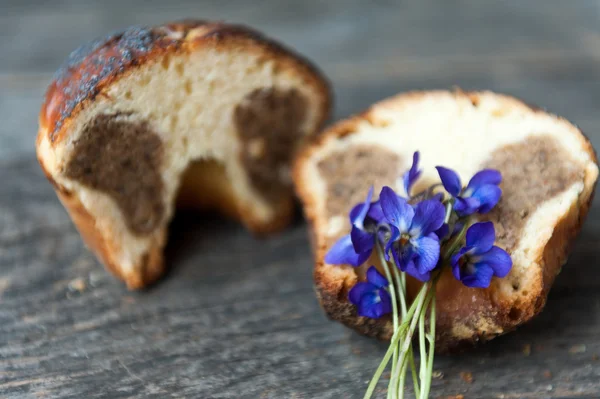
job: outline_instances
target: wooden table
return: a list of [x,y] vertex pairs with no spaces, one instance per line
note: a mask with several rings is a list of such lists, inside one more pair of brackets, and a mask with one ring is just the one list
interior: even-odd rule
[[[381,98],[409,89],[438,88],[490,89],[515,95],[574,121],[588,134],[596,148],[600,148],[600,4],[597,0],[481,1],[477,0],[373,2],[343,0],[287,2],[275,0],[259,1],[105,1],[62,0],[57,2],[5,0],[0,4],[0,252],[0,398],[190,397],[209,398],[360,398],[386,346],[360,336],[325,318],[313,294],[310,254],[305,224],[300,219],[285,233],[267,240],[256,240],[234,223],[203,215],[180,216],[174,221],[167,258],[172,270],[162,283],[144,292],[131,292],[106,273],[87,250],[36,163],[34,149],[38,112],[44,90],[58,64],[81,42],[131,24],[150,24],[183,17],[215,18],[248,23],[288,43],[317,62],[331,79],[336,91],[335,119],[342,118]],[[467,355],[437,358],[434,398],[462,394],[467,398],[600,398],[600,203],[596,200],[574,251],[551,293],[545,311],[531,323]]]

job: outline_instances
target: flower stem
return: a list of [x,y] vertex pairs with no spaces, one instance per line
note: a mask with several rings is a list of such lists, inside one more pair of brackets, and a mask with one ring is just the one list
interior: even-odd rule
[[436,298],[434,294],[431,299],[430,312],[430,318],[429,333],[427,336],[429,343],[429,349],[425,379],[421,378],[422,388],[420,399],[427,399],[429,394],[431,385],[433,369],[433,364],[435,348],[435,339],[436,317]]
[[404,388],[406,376],[406,370],[408,362],[408,356],[407,356],[399,367],[400,371],[400,376],[399,380],[398,385],[395,392],[399,394],[399,398],[402,399],[404,398]]
[[402,321],[406,315],[407,311],[406,298],[406,278],[405,273],[400,273],[395,265],[392,268],[396,284],[400,288],[398,288],[400,300]]
[[410,196],[410,200],[413,201],[419,201],[430,198],[433,194],[436,188],[440,187],[443,185],[441,183],[437,183],[422,191],[412,196]]
[[[392,270],[394,270],[395,277],[397,281],[400,280],[399,285],[402,286],[402,293],[405,294],[401,296],[401,300],[402,320],[405,321],[407,312],[406,301],[407,288],[406,283],[406,274],[399,272],[397,267]],[[419,396],[420,389],[419,386],[419,382],[417,374],[413,351],[411,350],[408,355],[409,355],[409,359],[415,395]],[[396,391],[400,390],[400,386],[396,386]]]
[[420,391],[419,382],[416,370],[416,368],[413,351],[409,351],[409,360],[410,364],[414,390],[415,394],[415,398],[420,396]]
[[[403,323],[406,319],[407,310],[406,299],[407,292],[406,283],[406,274],[398,272],[398,267],[394,264],[397,267],[392,267],[397,286],[401,287],[399,290],[399,294],[401,305],[401,312]],[[388,397],[394,392],[403,392],[404,382],[404,376],[407,370],[401,370],[402,379],[396,381],[392,378],[388,387]],[[419,391],[419,386],[413,352],[411,349],[409,352],[409,360],[411,369],[411,373],[413,377],[413,384],[416,396]],[[394,374],[394,370],[392,370],[392,377]]]
[[455,200],[451,199],[446,203],[446,213],[444,223],[448,224],[451,216],[452,214],[452,208]]
[[[396,376],[396,378],[391,378],[388,387],[388,398],[394,398],[399,391],[403,396],[407,363],[405,360],[404,364],[398,364],[396,355],[393,360],[392,371],[392,377]],[[403,323],[407,322],[406,287],[406,277],[405,273],[400,273],[397,266],[394,261],[392,268],[396,284],[399,288],[399,294],[401,305],[402,319]],[[409,353],[409,359],[415,393],[418,394],[419,390],[419,386],[412,347]],[[398,375],[397,367],[402,367],[402,369]],[[402,377],[398,378],[399,374]]]
[[406,371],[405,364],[407,360],[409,348],[412,353],[412,338],[418,321],[422,315],[423,308],[428,297],[429,289],[431,286],[431,282],[427,282],[421,289],[414,302],[413,302],[401,327],[405,326],[407,327],[406,331],[403,335],[400,344],[400,351],[398,361],[398,365],[395,369],[392,375],[392,382],[391,386],[395,389],[395,393],[400,392],[403,396],[404,388],[403,384],[404,378],[400,379],[402,370]]
[[[412,315],[420,315],[425,304],[426,300],[428,296],[428,291],[431,286],[431,282],[428,282],[423,285],[415,301],[416,305]],[[412,338],[415,329],[419,318],[418,316],[416,317],[411,317],[411,322],[409,327],[407,333],[406,339],[402,342],[401,351],[401,355],[406,355],[411,343],[411,340],[407,338]]]
[[[398,288],[398,295],[400,299],[402,320],[404,322],[407,311],[406,304],[406,278],[404,273],[400,273],[397,266],[393,263],[392,269],[395,281]],[[393,399],[396,392],[398,392],[398,386],[399,382],[391,378],[388,387],[388,398]],[[394,353],[391,375],[393,376],[395,373],[396,367],[400,367],[397,363],[398,351],[398,345],[396,345],[396,349]]]
[[387,280],[389,284],[389,290],[392,304],[393,320],[394,332],[396,332],[398,328],[398,313],[396,295],[396,289],[394,285],[390,271],[389,265],[385,258],[381,244],[376,244],[381,263],[385,273]]
[[[425,382],[425,377],[427,366],[426,360],[427,356],[425,337],[425,318],[421,314],[419,317],[419,337],[420,359],[420,372],[419,376],[422,386]],[[423,312],[424,315],[427,312]]]
[[387,365],[394,350],[397,345],[401,335],[401,331],[399,329],[392,337],[389,348],[388,349],[370,382],[366,392],[363,399],[370,399],[383,371]]
[[[377,249],[380,260],[388,281],[390,290],[390,294],[392,305],[393,320],[393,324],[394,334],[398,333],[398,310],[396,296],[396,291],[402,297],[404,296],[403,292],[399,292],[402,288],[400,284],[397,284],[398,288],[395,288],[394,283],[390,270],[390,266],[385,257],[383,249],[380,243],[377,243]],[[396,367],[398,354],[397,346],[396,344],[393,352],[392,369],[392,374],[393,376]],[[390,393],[388,389],[388,398],[391,398]]]
[[467,230],[470,224],[468,219],[464,224],[461,230],[451,241],[447,246],[446,250],[440,260],[444,263],[449,260],[452,255],[456,250],[461,243],[465,236]]
[[[394,333],[391,340],[390,345],[370,382],[364,397],[366,399],[371,397],[377,384],[391,357],[393,357],[392,370],[387,397],[393,399],[404,397],[404,390],[407,368],[410,364],[414,387],[415,397],[423,399],[429,395],[433,363],[433,352],[435,337],[435,284],[439,276],[439,272],[431,281],[424,284],[408,310],[406,300],[406,277],[404,273],[400,273],[395,264],[390,264],[386,259],[381,245],[377,243],[377,249],[389,286],[392,304]],[[421,355],[420,373],[417,375],[412,346],[412,338],[418,325]],[[429,334],[425,335],[425,321],[428,309],[430,309],[430,323]],[[399,306],[403,321],[399,324]],[[429,351],[427,351],[426,338],[429,342]]]

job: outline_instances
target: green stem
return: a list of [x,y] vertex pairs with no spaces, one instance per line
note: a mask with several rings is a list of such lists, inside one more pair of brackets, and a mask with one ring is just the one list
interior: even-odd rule
[[422,384],[421,399],[427,399],[430,391],[432,378],[434,357],[435,348],[436,320],[436,298],[434,294],[431,300],[430,316],[429,318],[430,322],[428,338],[429,344],[429,349],[427,365],[426,376],[425,380],[421,379]]
[[404,364],[406,362],[409,349],[412,351],[412,337],[418,321],[422,314],[423,305],[428,297],[428,292],[432,282],[429,282],[424,284],[408,312],[407,317],[403,323],[403,326],[407,325],[410,320],[410,324],[406,332],[401,341],[399,357],[398,361],[401,367],[396,367],[396,369],[392,376],[392,387],[397,387],[397,391],[404,392],[404,385],[398,385],[396,381],[404,381],[404,379],[400,380],[400,374]]
[[[405,273],[400,273],[394,261],[392,268],[396,284],[399,288],[399,294],[401,306],[402,321],[404,322],[407,313],[406,298],[406,278]],[[396,381],[392,377],[388,386],[388,397],[393,398],[394,394],[400,389],[400,385],[404,386],[400,381]],[[395,373],[396,367],[398,367],[397,362],[397,355],[398,351],[396,349],[395,355],[393,361],[395,364],[393,365],[391,375],[393,376]]]
[[392,268],[395,280],[396,280],[396,284],[399,288],[399,295],[400,299],[401,309],[402,320],[404,320],[407,312],[406,297],[406,280],[405,273],[400,273],[395,265],[393,265]]
[[422,191],[412,196],[409,196],[412,203],[412,201],[413,201],[417,202],[426,199],[430,198],[433,194],[434,190],[438,187],[441,187],[442,185],[441,183],[437,183]]
[[470,220],[467,219],[460,232],[460,233],[455,236],[452,241],[448,244],[447,248],[442,257],[442,263],[445,264],[446,262],[452,255],[460,245],[466,234],[466,232],[470,224]]
[[[393,319],[393,325],[394,333],[398,332],[398,313],[396,295],[396,291],[390,270],[390,266],[385,257],[381,244],[378,243],[376,244],[379,257],[387,279],[389,284],[389,288],[392,305]],[[397,362],[398,352],[397,348],[394,348],[392,364],[392,374],[393,376],[396,366]],[[388,390],[388,398],[390,398],[389,388]],[[398,290],[400,290],[402,286],[398,286]],[[399,291],[400,296],[404,295]]]
[[[431,282],[426,282],[428,283],[424,284],[416,300],[416,307],[413,314],[420,316],[424,305],[426,300],[428,296],[427,294],[431,286]],[[411,321],[410,326],[407,332],[407,339],[404,340],[401,347],[401,355],[405,355],[409,348],[411,344],[411,340],[418,321],[418,317],[411,317]]]
[[446,208],[445,223],[448,224],[452,213],[452,208],[455,200],[451,199],[446,203]]
[[363,399],[369,399],[372,395],[383,371],[387,365],[394,350],[397,345],[401,335],[402,330],[398,330],[392,337],[389,348],[388,349],[370,382],[366,392]]
[[[408,355],[409,355],[409,359],[415,395],[418,397],[420,392],[419,383],[413,351],[411,350]],[[407,314],[406,306],[406,302],[405,297],[401,304],[402,306],[402,321],[406,320],[406,312]],[[406,274],[401,272],[401,283],[406,297],[406,288]],[[400,274],[396,267],[396,273]],[[399,385],[396,390],[400,389]]]
[[404,397],[404,390],[406,375],[406,369],[408,362],[408,356],[407,356],[399,367],[400,369],[400,376],[398,385],[396,390],[395,393],[399,393],[399,399],[403,399]]
[[[401,304],[402,320],[404,323],[407,319],[407,313],[406,296],[407,292],[406,287],[406,273],[400,273],[397,266],[394,261],[392,268],[396,284],[399,288],[399,295]],[[404,378],[400,379],[391,378],[388,387],[388,398],[393,398],[393,395],[398,392],[403,392],[404,382]],[[413,353],[411,349],[409,352],[409,359],[411,368],[411,372],[413,376],[413,382],[415,393],[419,392],[419,387]],[[397,375],[396,368],[398,364],[392,366],[392,376]],[[403,377],[406,371],[406,365],[405,370],[401,371]],[[397,362],[397,355],[392,361]]]
[[416,366],[414,358],[414,354],[412,350],[409,353],[409,360],[410,364],[414,390],[415,394],[415,398],[420,396],[420,390],[418,376],[416,370]]
[[383,251],[380,244],[376,244],[381,263],[385,273],[387,279],[389,283],[389,290],[392,304],[393,320],[394,332],[396,332],[398,328],[398,313],[396,295],[396,291],[390,270],[389,265],[385,258]]
[[424,383],[427,365],[426,361],[427,357],[425,337],[425,317],[422,316],[427,312],[422,312],[419,318],[419,338],[420,360],[420,372],[419,377],[422,385]]

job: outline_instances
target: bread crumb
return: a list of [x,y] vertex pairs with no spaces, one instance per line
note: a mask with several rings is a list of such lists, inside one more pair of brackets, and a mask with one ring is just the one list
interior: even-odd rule
[[82,292],[86,289],[86,285],[85,281],[81,278],[76,278],[70,282],[68,286],[71,291],[75,291]]
[[523,347],[522,353],[526,356],[530,356],[531,352],[531,344],[525,344]]
[[544,370],[543,373],[544,378],[548,379],[552,378],[552,374],[550,370]]
[[471,372],[460,372],[460,375],[461,379],[467,383],[471,384],[473,381],[473,376]]
[[572,346],[569,350],[569,353],[573,354],[584,353],[586,352],[586,345],[582,344],[580,345],[576,345]]

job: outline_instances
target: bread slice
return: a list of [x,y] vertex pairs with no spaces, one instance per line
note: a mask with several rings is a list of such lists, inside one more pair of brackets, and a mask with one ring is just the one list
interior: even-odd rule
[[[437,286],[437,346],[438,352],[446,352],[489,339],[509,331],[530,319],[543,309],[550,286],[567,258],[572,241],[578,233],[589,208],[598,174],[597,159],[591,144],[575,126],[563,119],[529,106],[514,98],[490,92],[431,91],[402,94],[376,104],[363,113],[338,123],[329,129],[299,155],[294,168],[294,181],[311,228],[316,262],[314,273],[317,295],[328,316],[366,335],[388,340],[393,332],[389,317],[376,320],[357,316],[354,306],[347,299],[348,290],[363,277],[366,266],[377,263],[375,256],[359,268],[326,264],[323,257],[334,242],[349,231],[348,213],[353,205],[363,201],[371,184],[377,194],[383,185],[389,185],[403,192],[398,178],[410,167],[413,151],[420,150],[423,176],[415,192],[440,180],[434,166],[441,165],[457,170],[464,183],[477,171],[486,167],[499,169],[503,175],[503,196],[496,209],[485,218],[496,222],[497,244],[510,253],[514,263],[511,273],[505,279],[494,279],[488,289],[466,288],[447,269]],[[414,296],[419,284],[412,279],[409,283],[409,294]]]
[[268,233],[285,227],[293,213],[293,191],[291,183],[290,159],[304,140],[318,131],[328,116],[331,101],[328,84],[319,71],[298,55],[247,27],[200,21],[184,21],[151,28],[133,28],[86,45],[75,51],[58,71],[48,89],[40,115],[40,127],[36,145],[39,162],[88,245],[108,268],[133,288],[143,287],[158,278],[164,271],[163,250],[168,225],[177,197],[183,205],[219,211],[236,218],[254,233]]

